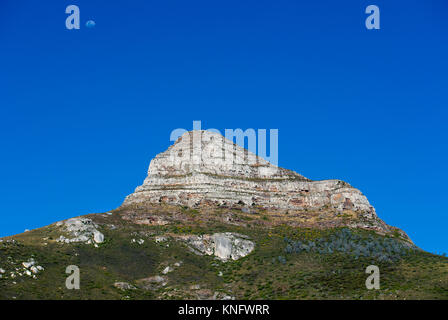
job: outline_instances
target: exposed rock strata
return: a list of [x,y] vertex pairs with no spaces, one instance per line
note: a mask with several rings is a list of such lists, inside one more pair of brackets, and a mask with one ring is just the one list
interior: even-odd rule
[[159,154],[151,161],[147,177],[142,185],[136,188],[135,192],[126,197],[122,207],[138,204],[151,203],[166,203],[191,207],[200,206],[232,206],[239,205],[244,207],[265,208],[288,211],[321,210],[332,214],[341,215],[348,211],[355,212],[359,218],[357,223],[352,222],[351,226],[373,229],[384,232],[392,232],[391,228],[378,218],[373,207],[362,193],[342,180],[331,180],[313,181],[295,172],[275,166],[217,133],[206,131],[192,131],[184,134],[171,146],[166,151]]

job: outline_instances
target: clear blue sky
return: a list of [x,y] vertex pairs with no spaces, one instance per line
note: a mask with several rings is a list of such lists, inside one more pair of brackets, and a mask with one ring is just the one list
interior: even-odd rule
[[[419,247],[434,252],[448,252],[447,182],[448,50],[448,4],[445,0],[435,1],[332,0],[324,1],[203,0],[137,1],[30,1],[1,0],[0,5],[0,200],[0,236],[10,235],[77,215],[113,209],[144,180],[150,159],[170,145],[169,134],[175,128],[191,129],[193,120],[201,120],[204,128],[279,128],[279,165],[296,171],[312,179],[340,178],[360,189],[376,208],[381,219],[406,231]],[[381,30],[366,30],[364,9],[370,4],[377,4],[381,11]],[[65,6],[77,4],[81,11],[81,30],[66,30]],[[90,19],[96,22],[95,28],[86,28],[85,23]]]

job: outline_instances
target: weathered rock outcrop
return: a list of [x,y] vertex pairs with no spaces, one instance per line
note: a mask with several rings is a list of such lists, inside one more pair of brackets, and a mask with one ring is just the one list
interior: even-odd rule
[[114,283],[114,287],[115,287],[122,290],[131,290],[136,289],[136,287],[126,282],[116,282]]
[[200,254],[213,255],[222,261],[235,260],[247,256],[255,248],[255,244],[243,235],[227,232],[225,233],[216,233],[212,235],[203,235],[197,236],[193,235],[187,236],[181,236],[180,239],[186,242],[193,250],[193,252]]
[[79,218],[73,218],[63,221],[57,222],[56,225],[65,227],[65,230],[71,234],[72,238],[61,236],[56,241],[64,243],[83,242],[88,244],[95,243],[95,244],[104,242],[104,236],[98,229],[97,231],[98,225],[90,219],[81,217]]
[[192,207],[212,205],[217,206],[232,206],[237,205],[256,208],[266,208],[280,210],[319,210],[338,215],[348,211],[356,213],[360,220],[351,226],[375,229],[379,231],[390,232],[390,227],[377,217],[375,210],[364,195],[359,190],[340,180],[331,180],[313,181],[295,172],[275,166],[217,133],[206,131],[192,131],[184,134],[164,152],[157,155],[150,163],[148,175],[143,184],[124,200],[123,206],[148,203],[166,203]]

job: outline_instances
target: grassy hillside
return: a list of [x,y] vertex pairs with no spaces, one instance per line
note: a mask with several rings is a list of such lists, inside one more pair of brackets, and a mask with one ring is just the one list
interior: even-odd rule
[[[4,239],[0,244],[0,268],[4,270],[0,282],[0,299],[205,299],[231,297],[238,299],[448,299],[448,258],[431,254],[418,249],[396,235],[379,235],[372,231],[339,227],[329,228],[311,228],[280,223],[273,223],[275,217],[267,213],[249,213],[233,208],[224,208],[208,211],[176,207],[141,208],[150,217],[159,217],[146,223],[141,222],[139,213],[134,210],[117,209],[110,214],[95,214],[84,216],[93,220],[105,237],[105,241],[96,247],[92,244],[78,243],[63,243],[55,241],[62,235],[68,235],[64,227],[55,224]],[[248,236],[255,244],[255,249],[247,256],[235,261],[222,262],[211,256],[195,254],[184,242],[177,240],[178,235],[211,234],[216,232],[234,232]],[[81,290],[67,290],[64,284],[68,275],[64,272],[69,265],[79,266],[81,274]],[[367,276],[364,269],[372,263],[380,268],[380,290],[367,290],[365,284]],[[27,275],[22,263],[32,259],[45,269],[35,274]],[[127,282],[132,288],[122,290],[113,285],[118,282]],[[166,241],[155,242],[158,236],[166,236]],[[163,275],[163,270],[169,266],[173,271]]]

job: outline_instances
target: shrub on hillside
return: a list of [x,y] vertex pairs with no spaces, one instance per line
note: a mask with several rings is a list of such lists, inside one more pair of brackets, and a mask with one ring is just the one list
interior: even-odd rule
[[287,244],[285,250],[287,254],[306,252],[313,252],[321,254],[331,254],[337,252],[350,255],[357,259],[361,257],[366,257],[373,258],[380,262],[391,262],[399,260],[403,256],[416,249],[416,247],[400,240],[371,235],[365,236],[352,232],[349,228],[344,228],[328,236],[322,237],[311,240],[298,240],[296,241],[285,238]]

